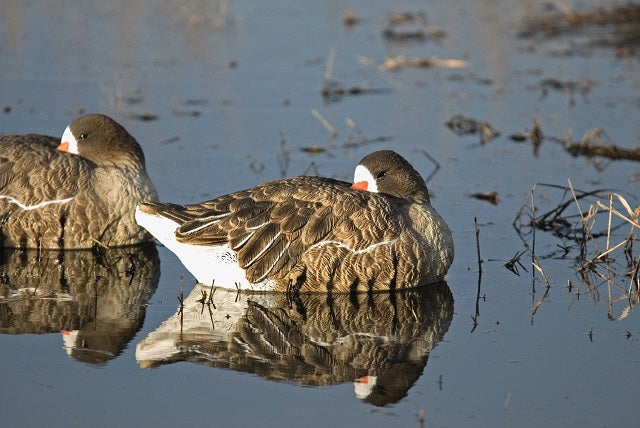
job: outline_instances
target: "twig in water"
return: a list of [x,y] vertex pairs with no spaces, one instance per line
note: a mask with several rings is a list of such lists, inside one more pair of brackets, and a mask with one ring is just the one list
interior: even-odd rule
[[349,130],[349,135],[348,133],[347,141],[350,142],[354,131],[359,135],[360,139],[360,141],[367,140],[366,136],[359,128],[351,118],[347,117],[346,119],[345,117],[345,124]]
[[473,326],[471,330],[471,333],[473,333],[478,325],[478,318],[479,318],[478,314],[474,314],[476,315],[471,315],[472,323]]
[[482,272],[482,262],[480,254],[479,234],[479,230],[478,226],[477,219],[478,218],[474,217],[475,233],[476,241],[477,253],[477,257],[479,272]]
[[476,297],[475,314],[470,316],[473,322],[473,326],[471,330],[471,333],[473,333],[478,325],[479,313],[479,305],[481,289],[481,283],[482,273],[480,270],[478,273],[477,293]]
[[208,306],[209,304],[213,305],[214,309],[216,308],[212,301],[214,292],[215,292],[214,284],[215,282],[215,278],[212,282],[210,290],[209,297],[207,301]]
[[316,109],[312,109],[311,112],[312,114],[325,128],[331,134],[332,138],[337,138],[338,134],[336,130]]
[[506,410],[509,406],[511,398],[511,392],[508,392],[505,398],[503,405],[503,409],[505,409]]
[[518,266],[519,266],[526,272],[528,272],[526,268],[520,261],[521,256],[525,254],[527,250],[524,250],[520,252],[516,252],[516,254],[506,263],[504,265],[506,268],[518,276],[520,276],[519,269],[518,271]]
[[184,276],[182,274],[180,277],[180,295],[178,299],[180,303],[179,311],[180,317],[180,337],[182,337],[183,332],[184,310],[184,306],[183,285],[183,280]]
[[179,289],[180,293],[178,297],[179,302],[180,302],[179,312],[182,312],[184,306],[183,289],[183,275],[181,275],[180,280]]
[[303,175],[308,175],[309,172],[313,171],[315,176],[319,176],[320,174],[316,165],[315,166],[315,162],[312,161],[307,168],[302,174]]
[[[531,261],[533,265],[536,259],[535,252],[536,237],[537,221],[535,215],[536,210],[534,200],[534,191],[535,185],[531,192],[531,205],[533,233],[532,234],[532,240]],[[532,269],[532,296],[535,296],[535,270]],[[532,316],[533,319],[533,313]]]
[[539,151],[540,146],[544,138],[544,135],[542,131],[540,126],[538,117],[536,115],[534,118],[534,124],[533,129],[530,135],[531,140],[533,145],[534,155],[536,157],[538,157]]
[[204,308],[204,306],[208,296],[208,293],[204,290],[200,290],[201,292],[201,298],[197,300],[196,301],[196,302],[201,303]]
[[[586,242],[589,236],[591,238],[593,237],[587,227],[587,221],[585,221],[585,217],[582,212],[581,208],[575,193],[571,180],[567,179],[570,191],[577,208],[579,214],[581,218],[581,222],[582,238],[580,241],[580,245],[581,249],[580,253],[583,260],[586,255]],[[597,248],[597,242],[593,241]]]
[[434,170],[429,174],[425,180],[425,181],[428,185],[430,181],[433,177],[438,172],[441,167],[440,163],[434,158],[425,150],[423,149],[419,149],[420,153],[421,153],[429,160],[434,164]]
[[333,69],[335,62],[336,53],[336,49],[335,47],[331,47],[327,60],[323,80],[326,82],[330,80],[332,75]]
[[283,132],[281,130],[280,135],[280,150],[277,156],[277,159],[281,176],[283,178],[285,178],[290,161],[290,156],[289,152]]
[[537,258],[533,265],[537,271],[538,270],[543,277],[547,285],[545,291],[543,295],[539,300],[534,303],[532,310],[532,317],[534,316],[538,309],[546,299],[548,296],[550,288],[551,288],[548,276],[545,273],[537,262]]
[[633,275],[631,275],[631,278],[628,292],[630,296],[632,291],[635,285],[635,292],[638,293],[640,292],[640,280],[638,275],[640,268],[640,256],[638,256],[638,258],[635,263],[635,269]]
[[389,141],[394,139],[396,137],[390,136],[381,136],[379,137],[375,137],[363,139],[359,140],[361,141],[353,142],[348,140],[339,145],[339,147],[346,148],[357,147],[366,144],[376,143]]
[[475,314],[471,316],[473,322],[473,326],[471,332],[472,333],[474,332],[478,324],[479,314],[479,304],[481,289],[482,265],[482,261],[480,257],[479,232],[479,230],[477,222],[477,218],[474,217],[477,253],[479,270],[478,271],[478,277],[477,292],[476,301]]

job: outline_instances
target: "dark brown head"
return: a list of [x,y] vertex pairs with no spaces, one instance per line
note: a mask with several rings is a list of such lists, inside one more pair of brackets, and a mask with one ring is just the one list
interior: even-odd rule
[[75,119],[64,131],[58,150],[71,153],[85,158],[100,166],[107,166],[145,168],[145,159],[141,148],[135,139],[119,124],[107,116],[99,114],[90,114]]
[[409,200],[418,203],[431,202],[425,182],[418,172],[400,155],[390,150],[380,150],[372,153],[364,157],[356,168],[352,188],[359,190],[382,193]]

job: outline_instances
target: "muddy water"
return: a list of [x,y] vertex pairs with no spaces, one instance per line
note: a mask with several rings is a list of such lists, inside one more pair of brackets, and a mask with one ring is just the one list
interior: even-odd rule
[[[148,272],[125,293],[127,265],[85,279],[86,272],[103,268],[91,255],[67,268],[76,280],[42,298],[29,300],[12,286],[43,278],[38,259],[6,255],[2,314],[0,411],[7,426],[28,425],[259,425],[417,426],[423,410],[425,424],[440,426],[503,425],[625,425],[635,420],[639,343],[638,312],[623,295],[629,286],[624,255],[620,250],[611,261],[612,281],[592,273],[587,279],[578,275],[580,248],[571,239],[540,231],[520,237],[512,225],[523,205],[529,209],[533,184],[572,185],[581,192],[607,188],[624,196],[632,207],[638,205],[638,162],[570,156],[554,138],[569,135],[577,142],[591,129],[601,128],[609,138],[597,141],[630,149],[638,146],[640,95],[637,48],[621,49],[600,39],[625,34],[620,24],[585,25],[566,32],[531,32],[529,18],[560,15],[562,11],[528,2],[487,1],[451,5],[440,2],[349,2],[358,20],[352,27],[342,24],[346,6],[333,1],[238,4],[221,1],[156,2],[139,0],[96,5],[86,1],[4,2],[0,6],[0,132],[61,134],[68,122],[83,112],[103,112],[119,120],[144,146],[149,171],[162,198],[176,203],[201,200],[275,178],[306,173],[349,179],[356,161],[372,150],[389,147],[403,153],[428,177],[433,203],[452,228],[457,254],[443,290],[398,298],[395,302],[422,314],[413,322],[401,311],[399,329],[387,329],[388,301],[376,302],[374,311],[362,301],[356,315],[345,317],[355,303],[306,301],[299,305],[274,301],[239,302],[218,296],[217,319],[201,301],[189,275],[174,256],[162,247],[143,260]],[[444,124],[457,114],[486,123],[499,136],[457,135]],[[278,356],[284,347],[264,329],[264,320],[283,315],[294,351]],[[568,196],[562,190],[539,186],[533,194],[538,213],[550,210]],[[331,78],[348,90],[344,96],[326,100],[321,93],[327,62],[332,56]],[[185,274],[185,317],[191,320],[182,336],[177,332],[179,281]],[[536,151],[531,141],[515,142],[509,136],[533,131],[535,116],[545,137]],[[478,222],[483,275],[478,274],[474,217]],[[524,250],[517,276],[503,265]],[[470,194],[497,191],[497,206]],[[611,238],[615,244],[626,237],[630,227],[620,227]],[[390,21],[391,12],[410,13],[409,20]],[[333,135],[312,113],[314,109],[336,130]],[[415,67],[410,58],[430,58],[428,67]],[[312,320],[331,319],[331,314],[342,314],[319,329]],[[575,222],[578,211],[572,204],[565,215]],[[532,265],[533,259],[548,278],[550,285]],[[302,150],[319,145],[320,154]],[[580,2],[578,10],[590,10],[587,2]]]

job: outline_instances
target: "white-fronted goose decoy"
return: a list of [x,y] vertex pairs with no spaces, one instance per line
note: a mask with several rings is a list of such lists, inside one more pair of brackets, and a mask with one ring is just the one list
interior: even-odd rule
[[134,216],[136,205],[142,201],[157,200],[157,193],[146,171],[144,155],[138,143],[123,127],[107,116],[92,114],[75,119],[65,130],[61,140],[50,136],[33,134],[0,136],[0,246],[19,248],[61,248],[70,249],[91,248],[97,245],[108,247],[127,246],[151,239],[148,233],[137,225]]
[[367,155],[356,168],[354,184],[327,178],[301,176],[283,180],[266,182],[250,189],[229,194],[207,202],[184,206],[143,202],[136,210],[136,220],[176,255],[200,283],[222,287],[264,291],[339,292],[389,290],[418,286],[442,280],[453,260],[454,250],[452,236],[448,226],[431,205],[426,184],[417,171],[402,157],[393,151],[383,150]]

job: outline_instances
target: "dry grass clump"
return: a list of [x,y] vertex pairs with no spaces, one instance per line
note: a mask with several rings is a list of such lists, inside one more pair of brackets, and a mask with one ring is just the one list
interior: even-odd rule
[[[633,206],[623,195],[605,190],[581,191],[574,188],[569,179],[568,186],[561,186],[537,183],[532,189],[529,197],[518,213],[513,224],[532,256],[534,267],[544,276],[548,290],[550,284],[538,260],[553,257],[565,258],[570,254],[575,254],[575,268],[580,284],[575,286],[569,278],[567,288],[578,299],[585,289],[590,298],[597,302],[607,301],[609,309],[608,314],[610,319],[623,319],[640,300],[640,252],[635,245],[640,231],[640,205]],[[535,255],[535,233],[537,229],[548,232],[562,241],[556,244],[559,249],[545,256]],[[546,191],[561,193],[560,202],[556,203],[551,209],[543,210],[536,204],[536,194],[542,190],[546,190],[538,198],[538,203],[547,204],[550,197]],[[606,289],[606,301],[603,297],[602,289]],[[614,312],[614,305],[618,308],[622,303],[622,308]]]

